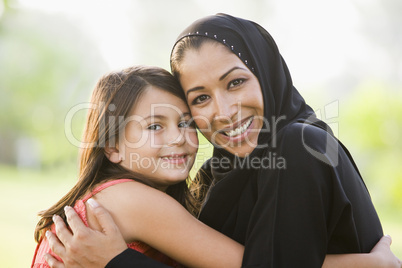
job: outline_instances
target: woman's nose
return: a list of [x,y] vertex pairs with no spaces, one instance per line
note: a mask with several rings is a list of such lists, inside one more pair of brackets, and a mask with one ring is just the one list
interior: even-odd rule
[[214,108],[215,112],[214,117],[214,121],[231,122],[238,109],[238,104],[235,98],[229,94],[221,94],[215,96],[215,103]]

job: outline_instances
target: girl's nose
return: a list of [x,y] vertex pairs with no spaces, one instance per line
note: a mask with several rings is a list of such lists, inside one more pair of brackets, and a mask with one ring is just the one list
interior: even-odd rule
[[167,146],[180,146],[184,144],[185,142],[184,131],[181,131],[181,129],[177,127],[176,127],[169,131],[169,132],[167,135],[168,143],[167,141]]

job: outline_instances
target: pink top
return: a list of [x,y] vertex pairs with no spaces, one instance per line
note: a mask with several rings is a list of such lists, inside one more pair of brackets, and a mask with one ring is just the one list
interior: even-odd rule
[[[119,179],[117,180],[109,181],[100,185],[82,199],[75,202],[74,208],[77,213],[87,227],[88,225],[85,202],[90,198],[104,189],[113,185],[120,183],[129,182],[134,181],[130,179]],[[160,252],[152,248],[146,244],[141,242],[128,243],[128,247],[133,249],[161,262],[174,267],[179,266],[176,262]],[[51,253],[50,254],[60,261],[62,261],[58,256],[51,251],[48,241],[45,236],[37,246],[35,252],[31,266],[31,268],[51,268],[46,262],[44,256],[47,253]],[[51,231],[55,234],[55,228],[54,223],[51,227]]]

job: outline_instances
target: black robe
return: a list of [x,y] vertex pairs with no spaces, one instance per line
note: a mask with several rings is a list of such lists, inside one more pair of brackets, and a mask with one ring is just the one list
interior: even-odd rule
[[[199,218],[204,223],[245,245],[243,267],[321,267],[326,254],[345,253],[368,253],[382,236],[382,228],[366,187],[352,158],[347,150],[333,135],[327,124],[317,118],[293,85],[288,69],[273,39],[265,29],[253,22],[223,14],[219,14],[201,19],[195,22],[185,30],[178,40],[190,36],[200,36],[213,39],[223,44],[241,59],[244,63],[258,78],[264,98],[264,114],[266,122],[259,136],[257,148],[246,158],[238,158],[221,149],[215,148],[214,154],[215,160],[207,162],[203,167],[204,175],[210,176],[213,182]],[[232,164],[231,168],[223,170],[211,164],[224,158],[229,158]],[[128,263],[112,267],[130,267]]]
[[[210,190],[207,201],[200,215],[200,220],[217,230],[245,245],[243,267],[321,267],[326,254],[349,253],[368,253],[382,236],[382,228],[366,188],[346,149],[331,136],[328,137],[325,131],[315,126],[295,122],[283,128],[278,136],[278,146],[273,150],[261,150],[258,155],[255,151],[249,158],[256,157],[270,159],[271,167],[261,170],[243,169],[234,176],[230,172],[223,176]],[[338,150],[338,160],[331,159],[331,155],[325,154],[329,161],[340,161],[334,168],[306,151],[305,145],[317,151]],[[221,172],[216,174],[209,164],[204,167],[207,174],[215,178],[222,176]],[[281,165],[273,166],[274,156],[278,159],[283,158],[286,166]],[[304,143],[301,138],[303,132]]]

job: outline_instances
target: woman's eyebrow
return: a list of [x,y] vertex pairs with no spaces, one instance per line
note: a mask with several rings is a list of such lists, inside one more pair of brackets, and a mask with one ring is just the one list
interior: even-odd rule
[[[246,70],[246,69],[239,66],[236,66],[232,68],[223,74],[219,79],[219,81],[221,81],[226,77],[232,72],[235,70],[239,69],[247,71]],[[204,89],[204,87],[202,86],[198,86],[193,88],[192,88],[187,91],[186,94],[187,99],[189,94],[189,93],[195,91]]]
[[186,93],[186,98],[188,99],[189,92],[190,94],[191,92],[204,89],[204,87],[202,86],[197,86],[199,87],[195,87],[191,89],[189,89]]
[[237,69],[245,70],[244,68],[237,66],[236,66],[232,68],[222,75],[219,79],[219,81],[221,81],[233,71]]

